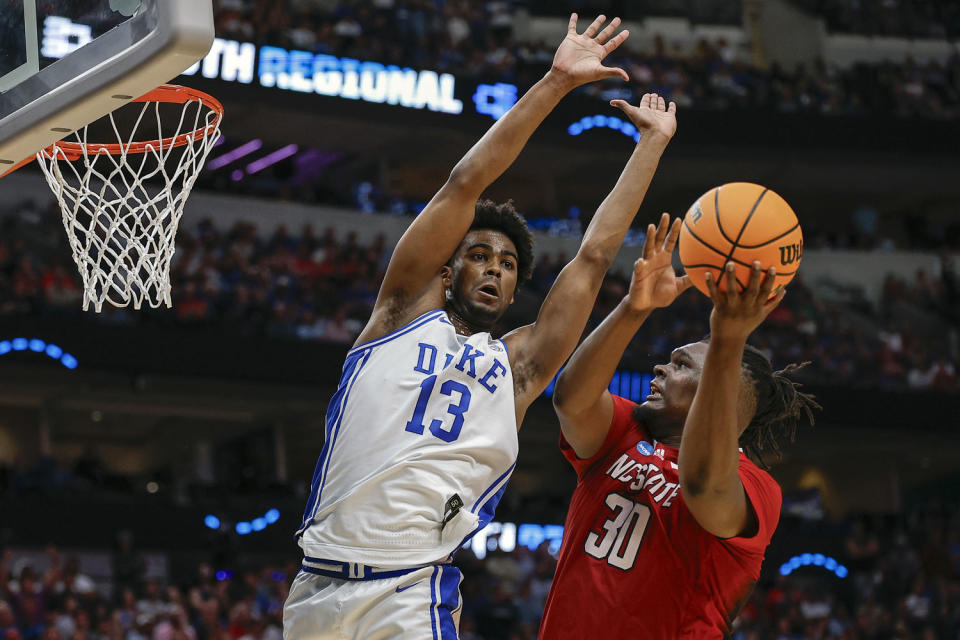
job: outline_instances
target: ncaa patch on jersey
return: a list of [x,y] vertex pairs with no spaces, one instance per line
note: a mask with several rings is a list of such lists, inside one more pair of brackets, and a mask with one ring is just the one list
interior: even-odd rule
[[653,445],[646,441],[640,441],[637,445],[637,450],[642,454],[648,456],[653,454],[654,450]]

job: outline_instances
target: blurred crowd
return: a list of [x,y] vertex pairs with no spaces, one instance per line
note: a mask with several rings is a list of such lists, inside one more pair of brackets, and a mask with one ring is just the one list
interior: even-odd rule
[[[850,572],[842,578],[814,565],[783,574],[775,564],[783,558],[768,558],[761,580],[735,622],[732,640],[955,640],[960,637],[960,510],[957,503],[933,499],[914,511],[899,515],[852,517],[836,523],[802,524],[787,519],[779,525],[785,536],[801,527],[820,527],[816,540],[824,540],[837,551],[831,553]],[[281,640],[282,606],[297,568],[291,561],[221,567],[209,560],[191,564],[191,574],[180,576],[165,572],[146,578],[142,558],[129,546],[116,549],[106,572],[95,579],[85,573],[77,557],[49,548],[45,554],[4,552],[0,560],[0,640]],[[509,552],[493,549],[482,560],[462,549],[454,561],[463,573],[460,636],[462,640],[534,640],[557,563],[544,542],[536,551],[520,546]],[[818,551],[804,548],[779,553]]]
[[793,3],[825,19],[830,30],[839,32],[886,36],[905,36],[925,38],[956,38],[960,31],[960,3],[953,0],[941,0],[934,2],[923,0],[792,0]]
[[845,524],[846,535],[836,557],[850,572],[842,580],[820,567],[805,568],[760,583],[741,613],[734,638],[738,640],[758,640],[767,638],[779,640],[837,639],[954,640],[960,637],[960,509],[954,492],[950,501],[932,500],[920,508],[899,516],[850,518]]
[[[269,235],[258,235],[255,226],[241,222],[223,231],[207,220],[179,230],[171,275],[175,308],[137,312],[105,305],[103,315],[85,314],[87,321],[217,328],[251,335],[352,344],[371,312],[392,249],[382,234],[369,244],[361,244],[353,232],[338,235],[332,227],[318,233],[308,226],[294,234],[282,225]],[[960,284],[954,261],[944,252],[940,273],[888,274],[879,304],[869,302],[861,289],[834,282],[807,283],[800,276],[790,285],[790,294],[751,340],[769,354],[776,364],[811,361],[798,377],[807,382],[877,388],[931,388],[950,392],[958,389],[957,367],[960,318]],[[56,215],[21,211],[0,220],[0,315],[79,314],[82,291]],[[645,371],[665,360],[674,346],[699,339],[707,330],[710,301],[691,288],[668,310],[652,315],[629,348],[625,361],[632,370]],[[541,255],[531,281],[518,292],[517,301],[503,320],[505,328],[533,321],[542,300],[569,256]],[[606,278],[590,321],[596,324],[625,296],[629,283],[628,275],[614,271]]]
[[[222,37],[368,60],[377,60],[454,73],[459,76],[511,82],[525,89],[541,76],[552,60],[557,42],[520,42],[514,38],[514,14],[517,4],[506,0],[471,2],[464,0],[351,0],[329,5],[287,2],[257,2],[253,0],[217,0],[217,33]],[[791,69],[754,67],[747,62],[743,53],[725,41],[699,41],[691,51],[657,37],[651,50],[639,51],[628,42],[605,61],[626,69],[634,82],[627,88],[620,82],[594,83],[581,91],[602,98],[634,98],[653,90],[677,102],[679,106],[713,109],[746,108],[770,109],[786,113],[865,114],[889,113],[946,119],[960,116],[960,55],[943,64],[935,61],[920,63],[909,59],[902,63],[859,64],[845,71],[823,61]],[[867,2],[832,0],[822,11],[857,5],[857,10],[840,15],[899,15],[878,5],[890,5],[934,20],[939,13],[922,7],[942,4],[894,0]],[[955,20],[960,19],[956,1],[948,3]],[[597,9],[591,6],[571,6],[591,14]]]
[[46,551],[46,571],[41,572],[26,559],[17,562],[13,553],[8,549],[0,560],[0,640],[282,640],[282,606],[295,570],[291,564],[280,570],[269,567],[236,573],[216,572],[209,563],[199,563],[195,576],[183,584],[157,579],[145,579],[141,557],[131,550],[118,549],[112,560],[112,575],[98,582],[81,572],[77,556],[62,557],[57,549],[51,548]]
[[513,4],[518,7],[523,7],[535,16],[548,15],[567,17],[571,12],[575,11],[583,15],[593,12],[620,16],[626,20],[641,20],[648,17],[676,17],[688,19],[691,23],[717,25],[722,24],[740,26],[743,20],[741,4],[724,0],[522,0],[514,0]]

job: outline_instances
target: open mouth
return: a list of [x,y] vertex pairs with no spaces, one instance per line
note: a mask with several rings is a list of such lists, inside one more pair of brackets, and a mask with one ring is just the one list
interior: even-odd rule
[[650,387],[650,392],[647,397],[647,401],[648,400],[662,399],[662,391],[659,386],[651,382]]
[[488,296],[495,299],[499,298],[499,292],[496,286],[491,284],[487,284],[489,285],[484,285],[479,288],[479,292]]

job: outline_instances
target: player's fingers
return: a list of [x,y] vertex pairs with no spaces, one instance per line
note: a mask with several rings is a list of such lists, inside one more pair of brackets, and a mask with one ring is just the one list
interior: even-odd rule
[[578,13],[572,13],[568,25],[568,34],[576,34],[577,25],[578,19]]
[[630,35],[630,31],[625,29],[612,38],[610,41],[603,45],[605,56],[617,49]]
[[648,93],[645,93],[642,98],[640,104],[641,107],[645,107],[650,108],[651,106],[652,94]]
[[618,77],[626,81],[629,81],[629,77],[627,73],[622,69],[618,67],[603,67],[604,71],[603,78]]
[[662,250],[669,230],[669,213],[663,213],[658,223],[656,237],[656,247],[658,250]]
[[658,99],[657,108],[658,111],[665,111],[666,109],[666,105],[665,101],[663,97],[658,95]]
[[716,306],[718,305],[722,300],[718,292],[713,273],[711,271],[707,271],[705,275],[705,280],[709,296]]
[[688,275],[684,275],[677,278],[677,286],[678,294],[681,293],[687,289],[692,285],[692,281]]
[[680,234],[682,223],[681,218],[675,218],[672,224],[664,246],[664,250],[672,253],[677,243]]
[[611,106],[613,106],[623,111],[629,118],[631,110],[636,109],[637,108],[632,105],[624,100],[616,99],[610,102]]
[[758,261],[754,261],[753,266],[752,264],[750,277],[746,291],[749,300],[755,300],[757,297],[760,290],[761,282],[763,278],[763,274],[761,268],[761,263]]
[[648,260],[652,257],[656,240],[656,227],[652,224],[648,224],[647,231],[642,254],[644,259]]
[[676,114],[677,106],[675,102],[671,101],[668,108],[668,112],[672,114]]
[[592,38],[597,34],[601,25],[606,21],[606,17],[602,14],[601,14],[588,26],[583,35]]
[[602,44],[609,40],[619,25],[621,21],[619,17],[615,17],[596,37],[596,41],[600,44]]
[[734,263],[730,261],[725,264],[726,292],[726,298],[728,303],[735,304],[739,296],[739,284],[737,280]]
[[783,288],[779,293],[765,303],[763,309],[764,317],[766,317],[771,311],[777,307],[786,295],[786,288]]
[[776,267],[770,267],[766,273],[764,280],[759,290],[759,301],[767,301],[770,297],[774,287],[776,279]]

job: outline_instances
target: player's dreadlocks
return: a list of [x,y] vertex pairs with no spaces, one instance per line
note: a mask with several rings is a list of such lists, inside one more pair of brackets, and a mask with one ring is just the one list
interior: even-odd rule
[[759,349],[746,344],[742,364],[755,386],[756,394],[756,410],[751,421],[739,440],[740,447],[764,469],[769,468],[763,457],[764,453],[771,452],[778,458],[781,454],[781,442],[785,437],[794,442],[798,425],[804,413],[810,425],[814,424],[813,409],[822,409],[811,394],[799,391],[800,384],[791,380],[788,376],[810,363],[791,364],[779,371],[774,371],[769,360]]

